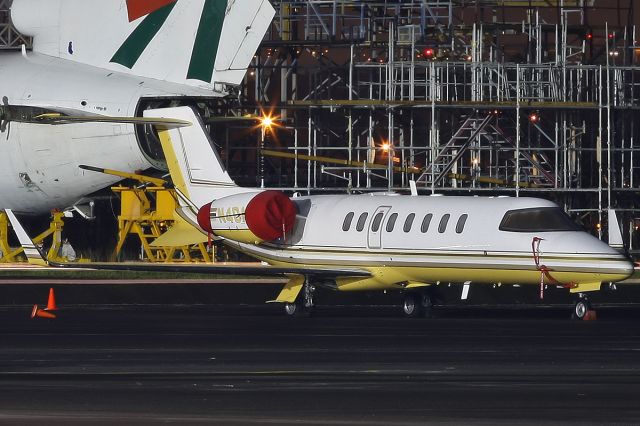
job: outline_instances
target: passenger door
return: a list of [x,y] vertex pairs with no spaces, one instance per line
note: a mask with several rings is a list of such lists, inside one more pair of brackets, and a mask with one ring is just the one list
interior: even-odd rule
[[391,208],[390,206],[381,206],[376,209],[370,221],[368,231],[368,248],[374,249],[381,248],[381,235],[382,237],[383,224],[388,213]]

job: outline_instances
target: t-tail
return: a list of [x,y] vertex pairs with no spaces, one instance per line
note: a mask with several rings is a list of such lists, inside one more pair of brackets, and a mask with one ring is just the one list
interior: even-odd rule
[[26,256],[29,264],[43,266],[47,266],[47,261],[38,246],[32,241],[14,214],[10,209],[5,209],[5,212],[16,234]]
[[208,236],[214,236],[236,242],[253,244],[283,238],[292,231],[296,218],[297,208],[287,195],[280,191],[240,187],[232,180],[222,164],[199,115],[190,107],[164,108],[144,111],[145,117],[158,118],[170,118],[193,123],[189,126],[156,126],[175,189],[182,206],[176,211],[179,215]]
[[33,52],[138,76],[211,89],[215,83],[239,84],[275,13],[268,0],[102,0],[98,1],[76,0],[13,0],[11,14],[13,23],[22,34],[33,37]]
[[158,134],[173,183],[181,204],[183,213],[188,209],[191,213],[190,222],[192,222],[200,207],[214,200],[232,195],[256,191],[256,188],[245,188],[237,186],[224,167],[217,153],[201,118],[191,107],[169,108],[146,110],[143,116],[158,118],[172,118],[192,122],[191,126],[169,128],[162,126],[157,126]]

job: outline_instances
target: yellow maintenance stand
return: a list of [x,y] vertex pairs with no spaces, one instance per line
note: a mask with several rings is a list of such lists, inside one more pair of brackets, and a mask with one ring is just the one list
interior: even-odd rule
[[[119,185],[111,188],[121,198],[121,209],[118,218],[118,241],[114,253],[116,258],[120,255],[123,245],[129,236],[134,235],[138,237],[141,243],[145,258],[152,262],[190,262],[197,261],[212,262],[213,252],[208,252],[205,242],[208,238],[188,224],[175,213],[177,205],[177,198],[174,190],[166,187],[167,182],[163,179],[89,166],[79,166],[84,169],[105,173],[133,180],[139,182],[140,186],[129,186]],[[155,241],[168,231],[173,231],[178,234],[191,233],[187,238],[164,239],[172,245],[158,245]],[[188,245],[183,241],[189,241]]]

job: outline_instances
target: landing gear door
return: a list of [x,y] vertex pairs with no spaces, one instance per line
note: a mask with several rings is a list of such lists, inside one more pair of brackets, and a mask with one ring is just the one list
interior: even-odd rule
[[388,213],[391,207],[389,206],[381,206],[376,209],[369,224],[368,235],[368,247],[372,249],[381,248],[381,238],[382,234],[383,224]]

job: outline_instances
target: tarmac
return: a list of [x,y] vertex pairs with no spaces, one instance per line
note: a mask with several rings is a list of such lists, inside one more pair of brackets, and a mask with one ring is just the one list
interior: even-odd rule
[[604,307],[598,311],[598,322],[569,321],[569,307],[544,305],[460,306],[438,307],[434,319],[402,319],[396,305],[320,305],[312,317],[285,318],[280,306],[242,303],[179,305],[158,304],[64,305],[60,294],[56,319],[29,319],[29,305],[0,306],[0,424],[40,425],[85,424],[293,424],[297,425],[538,424],[640,424],[640,363],[640,307],[634,305]]

